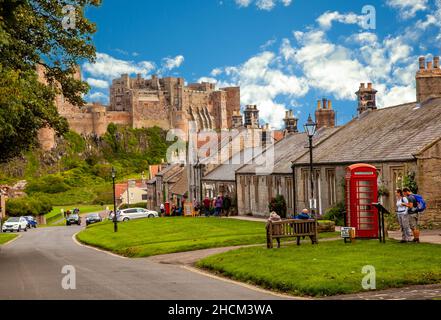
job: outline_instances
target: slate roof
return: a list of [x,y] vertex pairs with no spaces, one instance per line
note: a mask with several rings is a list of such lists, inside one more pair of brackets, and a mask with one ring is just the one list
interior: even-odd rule
[[[422,105],[415,103],[410,103],[376,110],[365,113],[351,121],[327,139],[321,142],[314,150],[314,163],[342,163],[400,161],[414,160],[416,155],[428,145],[441,138],[441,98],[427,100]],[[296,160],[297,164],[309,164],[309,156],[305,154]]]
[[170,193],[178,195],[184,195],[188,190],[188,183],[187,170],[183,170],[183,171],[179,173],[176,177],[177,180],[170,189]]
[[[283,174],[292,172],[291,166],[291,162],[308,151],[309,142],[306,133],[294,133],[289,135],[283,140],[275,144],[273,149],[269,152],[274,152],[274,155],[267,155],[274,158],[274,168],[272,173],[278,173]],[[339,129],[338,127],[334,128],[322,128],[318,130],[315,137],[312,144],[316,145],[328,137]],[[236,173],[245,174],[256,174],[257,164],[247,164],[240,168]],[[263,154],[264,157],[269,151],[267,150]]]

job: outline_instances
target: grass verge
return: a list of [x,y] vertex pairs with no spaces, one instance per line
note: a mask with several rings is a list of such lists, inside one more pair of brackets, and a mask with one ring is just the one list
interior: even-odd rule
[[0,245],[2,245],[16,238],[17,236],[16,234],[12,234],[0,233]]
[[369,265],[376,269],[376,286],[377,290],[401,287],[408,285],[432,284],[441,282],[441,246],[430,244],[401,244],[395,241],[389,241],[386,245],[375,241],[358,241],[354,244],[345,244],[341,241],[322,242],[316,246],[308,244],[298,247],[293,245],[277,250],[269,250],[259,247],[244,248],[212,256],[199,261],[197,266],[233,279],[254,284],[264,288],[300,296],[315,296],[315,297],[362,292],[362,280],[367,275],[362,273],[362,267]]
[[[112,223],[106,222],[91,226],[77,235],[77,239],[83,243],[129,257],[141,257],[211,248],[255,244],[262,244],[266,243],[265,222],[259,222],[243,221],[232,219],[202,218],[160,218],[156,219],[148,219],[119,223],[119,232],[114,234]],[[321,237],[335,237],[335,233],[321,234]]]

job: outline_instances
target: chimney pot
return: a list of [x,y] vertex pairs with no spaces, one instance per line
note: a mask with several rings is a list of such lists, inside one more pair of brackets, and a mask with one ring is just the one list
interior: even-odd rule
[[427,61],[427,68],[428,70],[432,70],[433,63],[431,62],[433,61],[429,61],[428,63]]
[[440,57],[439,56],[435,56],[433,59],[433,66],[435,69],[439,69],[439,63],[440,59],[439,61]]
[[368,89],[371,90],[372,88],[372,83],[368,83]]
[[318,100],[317,104],[317,108],[318,110],[321,109],[321,100]]
[[420,57],[419,60],[419,66],[420,70],[425,70],[426,66],[425,65],[425,57]]
[[360,83],[360,89],[364,89],[365,87],[365,83]]
[[328,100],[328,109],[332,109],[332,101],[330,100]]

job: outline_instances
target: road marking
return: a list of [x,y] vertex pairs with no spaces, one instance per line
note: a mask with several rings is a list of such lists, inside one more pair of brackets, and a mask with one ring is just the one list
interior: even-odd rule
[[78,245],[84,247],[110,255],[114,257],[117,257],[121,259],[128,259],[128,258],[108,251],[97,248],[92,246],[86,245],[80,242],[76,239],[77,234],[78,234],[82,231],[79,231],[72,236],[72,240]]
[[261,293],[272,295],[281,298],[289,299],[294,300],[314,300],[310,298],[291,296],[286,294],[278,293],[263,289],[256,286],[237,281],[229,279],[224,277],[218,276],[208,272],[192,267],[187,265],[186,267],[185,265],[180,267],[188,271],[202,275],[210,278],[244,287],[251,290]]
[[22,235],[16,235],[18,236],[14,238],[7,242],[2,245],[0,245],[0,246],[5,247],[15,241],[22,237]]

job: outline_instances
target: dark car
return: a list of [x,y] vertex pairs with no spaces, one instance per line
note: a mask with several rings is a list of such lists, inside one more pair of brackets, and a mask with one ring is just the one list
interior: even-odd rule
[[66,221],[66,225],[69,226],[74,224],[81,225],[81,219],[79,215],[77,214],[71,214],[71,215],[67,217]]
[[28,227],[29,229],[33,228],[37,228],[38,223],[37,222],[34,217],[30,216],[25,216],[24,218],[26,219],[28,223]]
[[86,217],[86,225],[88,225],[96,223],[102,222],[102,219],[99,214],[91,214]]

